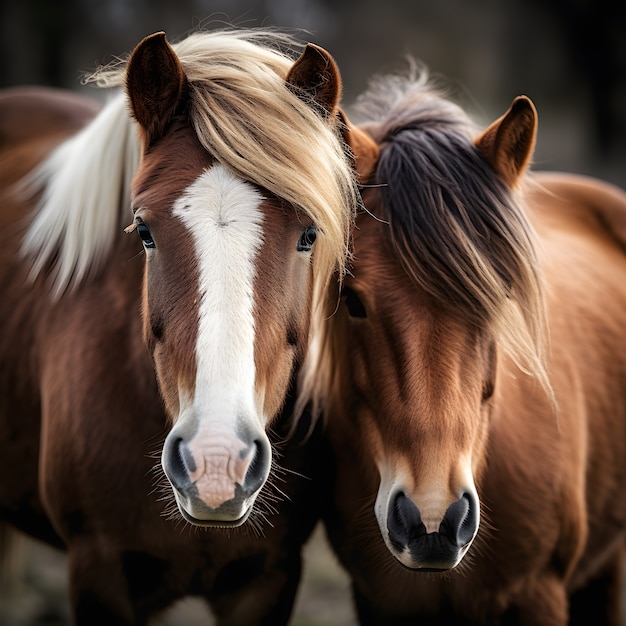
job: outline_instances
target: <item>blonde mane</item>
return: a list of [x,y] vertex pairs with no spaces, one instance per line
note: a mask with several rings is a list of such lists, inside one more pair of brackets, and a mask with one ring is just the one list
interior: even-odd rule
[[[319,227],[314,262],[318,298],[336,269],[343,274],[348,251],[348,240],[357,198],[354,172],[338,134],[312,107],[297,96],[284,82],[299,45],[287,35],[265,30],[197,32],[173,46],[187,76],[190,96],[189,117],[200,141],[207,151],[241,177],[258,185],[290,203],[309,217]],[[24,251],[34,259],[32,272],[36,273],[56,258],[55,289],[60,292],[100,267],[111,247],[122,214],[127,222],[128,192],[116,179],[105,180],[103,148],[109,146],[108,160],[126,173],[136,169],[138,160],[127,155],[138,150],[136,137],[130,140],[127,132],[133,125],[124,99],[116,99],[81,133],[58,148],[31,178],[45,191],[32,226],[24,243]],[[119,87],[125,83],[125,62],[121,61],[97,71],[89,80],[102,87]],[[108,186],[115,192],[99,198],[96,192]],[[73,164],[82,163],[79,181]]]

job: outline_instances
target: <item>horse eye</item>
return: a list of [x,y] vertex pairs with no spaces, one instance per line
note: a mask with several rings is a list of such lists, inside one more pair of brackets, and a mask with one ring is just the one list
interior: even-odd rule
[[155,248],[156,246],[149,229],[144,223],[138,224],[136,229],[139,236],[145,248]]
[[483,386],[482,395],[482,401],[485,402],[490,399],[493,395],[494,391],[494,384],[492,380],[487,380]]
[[311,251],[312,247],[315,242],[317,236],[317,232],[315,226],[307,226],[303,231],[299,239],[297,246],[297,250],[300,252],[307,252]]
[[344,288],[343,293],[345,297],[345,302],[349,315],[354,318],[365,318],[368,316],[364,305],[356,293],[351,288]]

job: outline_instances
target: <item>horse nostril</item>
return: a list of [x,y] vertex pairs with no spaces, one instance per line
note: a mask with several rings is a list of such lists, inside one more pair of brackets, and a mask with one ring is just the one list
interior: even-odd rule
[[394,498],[389,509],[387,523],[387,527],[389,534],[389,539],[396,549],[401,550],[407,546],[414,540],[426,532],[425,528],[421,520],[420,512],[413,502],[402,492],[398,492]]
[[473,495],[466,492],[461,498],[449,506],[440,525],[439,533],[446,536],[452,543],[460,548],[469,544],[472,540],[476,532],[478,524],[478,505]]
[[190,472],[193,472],[196,468],[195,462],[191,453],[188,447],[181,437],[166,440],[163,457],[163,465],[165,473],[172,484],[176,489],[181,489],[190,484],[191,482]]
[[268,444],[261,440],[255,440],[252,445],[254,448],[254,453],[251,461],[246,473],[242,487],[246,493],[251,494],[256,492],[264,483],[267,478],[270,460],[270,452]]

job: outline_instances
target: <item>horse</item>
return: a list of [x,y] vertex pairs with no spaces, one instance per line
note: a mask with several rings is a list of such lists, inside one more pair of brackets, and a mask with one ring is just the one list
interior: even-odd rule
[[172,46],[162,32],[144,38],[127,59],[98,70],[91,79],[101,87],[125,87],[102,108],[82,96],[45,88],[12,88],[0,95],[0,171],[1,175],[0,316],[0,512],[2,519],[32,536],[67,550],[73,620],[77,624],[144,624],[183,595],[206,598],[219,624],[287,624],[300,577],[302,546],[318,520],[315,434],[303,445],[309,425],[292,417],[297,375],[308,347],[311,315],[330,281],[345,268],[351,226],[358,201],[357,168],[349,147],[358,145],[359,131],[348,124],[339,108],[341,81],[336,63],[326,51],[310,43],[303,49],[294,39],[275,31],[226,29],[192,34]]
[[376,141],[381,154],[370,163],[354,234],[353,260],[341,290],[329,290],[325,319],[306,367],[313,371],[302,394],[324,417],[330,458],[328,500],[323,514],[328,538],[351,579],[355,605],[361,625],[454,624],[561,626],[568,624],[619,624],[626,512],[626,193],[611,184],[579,175],[532,171],[530,166],[537,133],[537,112],[529,97],[517,97],[505,114],[486,127],[480,126],[424,70],[378,78],[356,102],[353,120]]

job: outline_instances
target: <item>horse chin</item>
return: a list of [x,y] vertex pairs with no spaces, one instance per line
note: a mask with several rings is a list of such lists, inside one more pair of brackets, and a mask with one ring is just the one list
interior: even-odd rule
[[[434,553],[421,555],[417,554],[412,550],[406,548],[399,550],[385,537],[386,545],[392,555],[398,562],[405,569],[415,572],[437,574],[444,574],[453,570],[461,563],[471,544],[471,543],[457,551],[445,551],[445,553],[435,554]],[[432,533],[433,536],[438,533]]]
[[196,526],[211,528],[235,528],[244,524],[252,513],[254,501],[245,503],[240,507],[230,506],[227,510],[213,509],[204,505],[192,507],[196,509],[195,514],[190,513],[191,506],[186,506],[182,503],[181,498],[178,493],[175,493],[179,511],[181,515],[187,522]]
[[183,509],[179,507],[180,512],[185,521],[196,526],[211,528],[235,528],[244,524],[249,517],[252,511],[252,506],[239,518],[234,520],[228,520],[222,519],[218,520],[206,519],[201,519],[194,517]]

